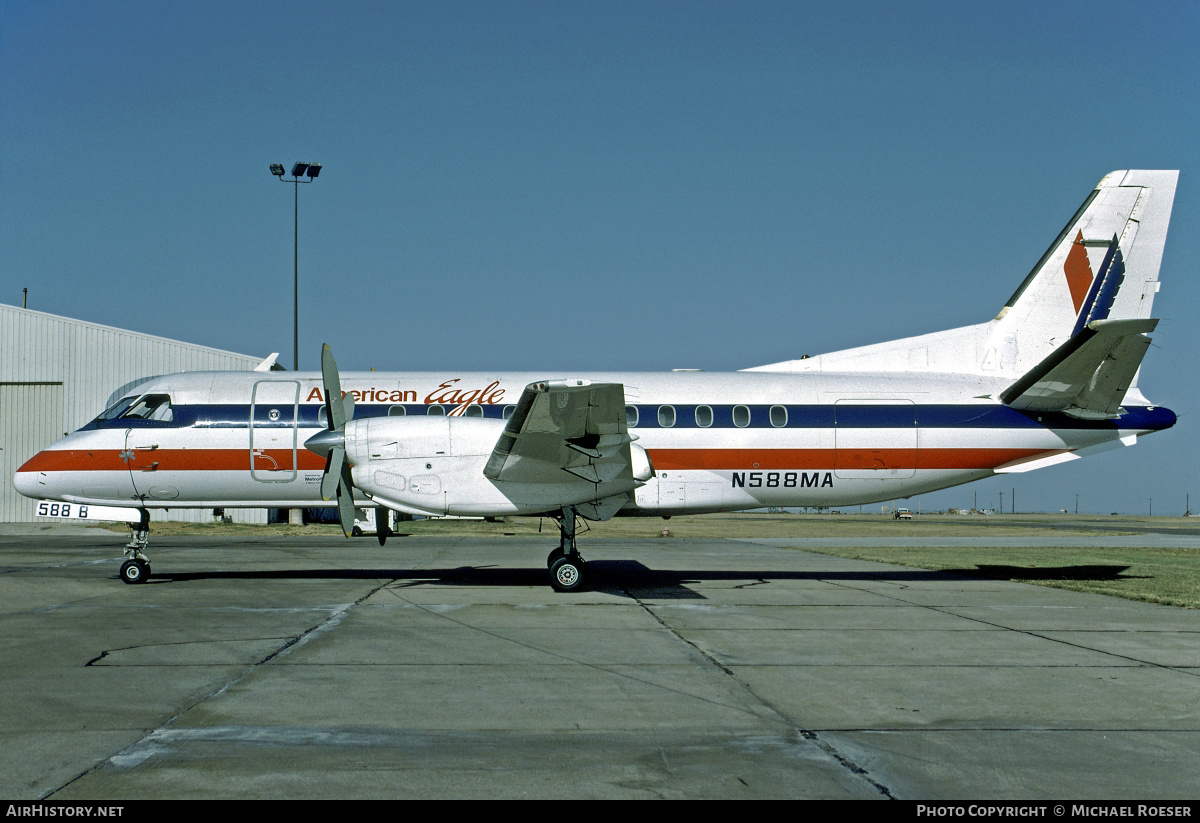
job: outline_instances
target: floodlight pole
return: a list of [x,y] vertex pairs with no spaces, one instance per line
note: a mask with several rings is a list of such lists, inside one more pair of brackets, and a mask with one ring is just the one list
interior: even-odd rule
[[[292,182],[294,186],[294,243],[293,316],[294,338],[293,366],[294,370],[299,371],[298,354],[299,350],[298,335],[298,188],[301,183],[311,183],[319,174],[322,168],[321,163],[308,163],[296,162],[292,168],[292,179],[285,179],[284,174],[284,168],[282,164],[274,164],[270,166],[271,173],[282,182]],[[306,175],[308,179],[302,180],[301,175]]]
[[298,341],[298,187],[300,182],[297,177],[294,181],[294,284],[293,295],[294,355],[293,362],[295,371],[299,371],[298,360],[298,352],[299,348]]

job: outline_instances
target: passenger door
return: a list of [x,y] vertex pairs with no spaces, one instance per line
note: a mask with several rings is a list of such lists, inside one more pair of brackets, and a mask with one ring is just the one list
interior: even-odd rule
[[262,482],[289,482],[297,477],[297,418],[300,383],[294,380],[265,380],[254,383],[250,411],[250,461],[252,479]]

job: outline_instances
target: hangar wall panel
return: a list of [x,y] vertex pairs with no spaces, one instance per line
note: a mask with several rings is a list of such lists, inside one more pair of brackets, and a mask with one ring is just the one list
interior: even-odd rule
[[58,432],[63,428],[62,415],[64,386],[60,383],[0,383],[0,473],[4,481],[0,490],[0,511],[13,514],[3,520],[26,522],[35,520],[35,501],[19,494],[12,485],[11,478],[18,468],[30,455],[24,453],[22,444],[30,439],[51,443],[61,436]]
[[[4,426],[2,445],[5,475],[0,480],[5,489],[0,495],[0,522],[22,522],[34,520],[32,502],[18,495],[10,482],[17,466],[41,449],[96,417],[118,390],[140,379],[184,371],[253,369],[263,359],[0,304],[0,384],[12,386],[58,385],[59,395],[16,390],[0,396],[0,426]],[[166,516],[156,513],[153,518],[202,522],[212,520],[212,510],[175,510]],[[234,510],[226,511],[237,522],[266,522],[266,509]]]

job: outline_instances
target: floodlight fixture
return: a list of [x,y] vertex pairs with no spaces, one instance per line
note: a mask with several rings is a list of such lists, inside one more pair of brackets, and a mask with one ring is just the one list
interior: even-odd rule
[[300,177],[308,169],[309,163],[298,162],[293,165],[291,173],[293,177]]
[[308,165],[307,176],[311,179],[315,179],[319,174],[321,170],[321,163],[312,163]]
[[278,177],[282,177],[285,174],[284,165],[275,163],[270,165],[270,170],[272,174]]

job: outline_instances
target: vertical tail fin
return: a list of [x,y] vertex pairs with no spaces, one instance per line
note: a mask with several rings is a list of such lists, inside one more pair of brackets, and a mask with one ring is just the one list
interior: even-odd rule
[[1113,171],[1099,183],[1001,311],[993,325],[981,362],[984,371],[1026,373],[1045,360],[1052,352],[1097,320],[1150,319],[1153,300],[1158,288],[1158,276],[1178,175],[1178,171]]
[[[1104,369],[1104,385],[1118,386],[1111,394],[1117,404],[1134,382],[1150,326],[1122,322],[1150,320],[1179,171],[1132,170],[1111,172],[1100,181],[997,316],[989,322],[751,368],[746,371],[777,372],[858,371],[977,373],[1014,379],[1032,374],[1055,376],[1077,372],[1093,362],[1093,371],[1100,369],[1099,360],[1112,361],[1112,351],[1121,353],[1119,369],[1110,362]],[[1068,352],[1049,358],[1072,339],[1076,348],[1103,326],[1107,331],[1067,365],[1060,362]],[[1046,389],[1020,382],[1021,390],[1014,397]],[[1094,391],[1077,391],[1077,398],[1092,397]],[[1099,401],[1091,399],[1087,406],[1099,407]],[[1111,342],[1112,350],[1097,354]]]

